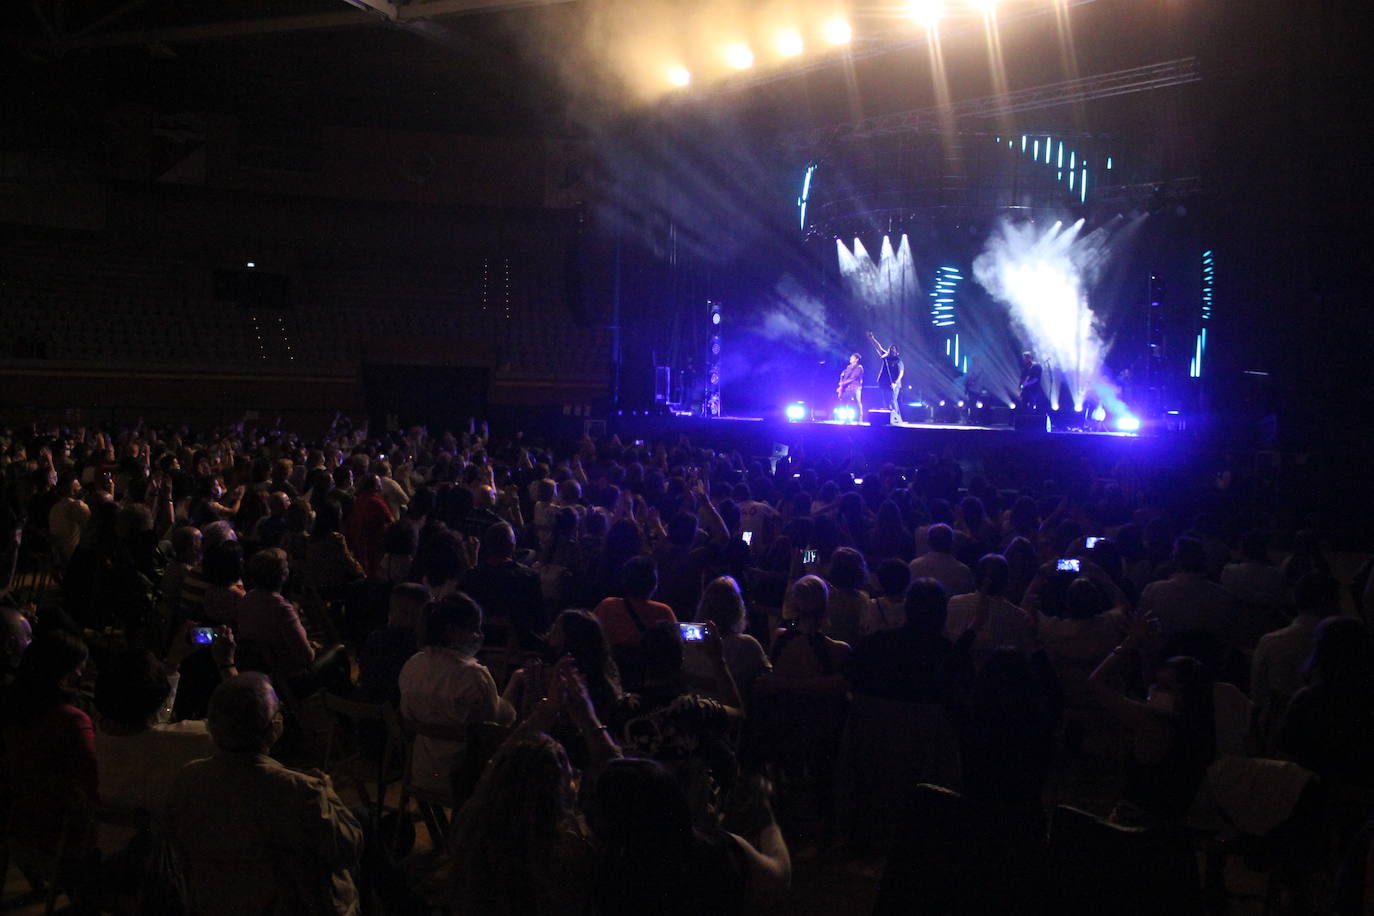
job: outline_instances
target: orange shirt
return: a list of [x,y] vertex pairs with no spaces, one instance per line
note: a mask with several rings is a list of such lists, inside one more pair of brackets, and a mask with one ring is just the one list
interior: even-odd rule
[[611,647],[637,646],[640,641],[641,632],[628,610],[626,601],[632,601],[634,611],[645,629],[663,622],[676,624],[678,621],[671,608],[666,604],[649,600],[614,598],[606,598],[599,603],[592,614],[600,622]]

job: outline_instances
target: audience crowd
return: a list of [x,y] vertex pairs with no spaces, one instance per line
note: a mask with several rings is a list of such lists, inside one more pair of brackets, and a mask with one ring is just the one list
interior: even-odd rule
[[[1135,842],[1219,856],[1239,842],[1275,851],[1287,898],[1302,911],[1355,912],[1366,905],[1374,802],[1374,641],[1360,614],[1374,598],[1367,566],[1352,583],[1337,582],[1316,532],[1271,531],[1216,478],[1164,500],[1139,470],[1068,463],[1050,481],[1010,491],[948,455],[877,466],[799,454],[757,459],[683,440],[627,445],[615,437],[556,443],[492,439],[484,423],[436,436],[421,428],[373,436],[342,421],[314,439],[278,428],[35,428],[0,431],[0,696],[3,826],[17,867],[34,882],[57,880],[81,912],[537,914],[752,913],[787,906],[794,854],[883,862],[878,912],[1051,912],[1091,892],[1057,856],[1075,841],[1102,857],[1097,871],[1139,874],[1109,852]],[[417,843],[413,812],[371,802],[330,767],[344,744],[367,760],[373,788],[416,804],[430,838]],[[1112,794],[1096,819],[1062,808],[1061,774],[1099,767]],[[1197,898],[1225,893],[1222,870],[1193,867]],[[1160,878],[1138,889],[1155,902],[1194,887]],[[373,721],[339,711],[380,710]]]

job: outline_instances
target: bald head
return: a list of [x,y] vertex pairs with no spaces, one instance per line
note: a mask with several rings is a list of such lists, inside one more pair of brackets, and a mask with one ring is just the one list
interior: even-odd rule
[[16,608],[1,607],[0,612],[0,680],[9,680],[18,667],[25,650],[32,641],[32,631],[28,620]]

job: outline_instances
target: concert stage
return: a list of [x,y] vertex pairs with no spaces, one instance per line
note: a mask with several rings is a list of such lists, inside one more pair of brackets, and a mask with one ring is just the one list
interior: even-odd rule
[[692,445],[739,452],[747,459],[780,457],[784,453],[848,463],[852,471],[873,470],[888,462],[909,468],[934,455],[952,457],[969,467],[982,467],[996,479],[1038,484],[1049,478],[1058,478],[1085,462],[1103,477],[1120,464],[1142,463],[1154,467],[1187,467],[1203,451],[1192,437],[1182,434],[1144,435],[1103,431],[1075,431],[1053,432],[1016,430],[1011,428],[945,424],[878,425],[811,421],[790,422],[783,418],[737,417],[657,416],[628,414],[614,417],[610,427],[627,443],[634,440],[674,442],[684,435]]

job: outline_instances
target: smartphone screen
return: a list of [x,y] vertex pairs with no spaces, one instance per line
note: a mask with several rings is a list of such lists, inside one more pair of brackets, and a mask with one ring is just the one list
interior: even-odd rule
[[741,531],[741,538],[746,545],[751,545],[752,541],[753,531]]
[[1077,573],[1081,571],[1080,566],[1080,561],[1075,558],[1071,559],[1059,559],[1056,567],[1059,572],[1072,572]]
[[1093,549],[1102,538],[1096,537],[1087,537],[1085,541],[1085,545],[1087,549]]
[[191,643],[195,645],[210,645],[214,639],[214,628],[210,627],[195,627],[190,630],[188,635]]
[[681,638],[685,641],[700,641],[704,639],[705,631],[705,625],[700,623],[679,623]]
[[815,563],[817,560],[817,551],[813,548],[806,548],[802,553],[802,562],[808,564]]

